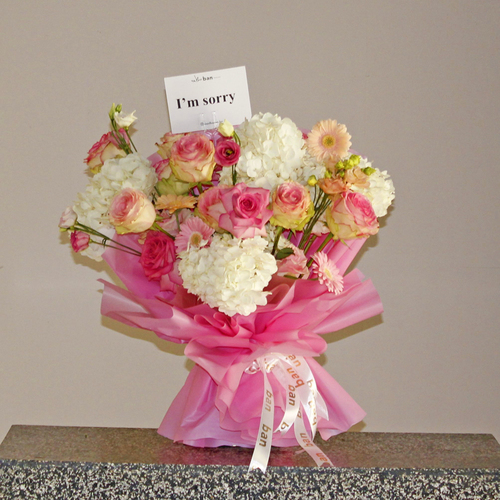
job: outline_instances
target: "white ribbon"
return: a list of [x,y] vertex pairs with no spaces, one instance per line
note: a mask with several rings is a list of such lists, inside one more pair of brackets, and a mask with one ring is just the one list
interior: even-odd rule
[[[274,432],[280,432],[283,436],[293,425],[296,438],[299,444],[313,459],[318,466],[326,465],[333,466],[328,458],[313,442],[317,427],[318,416],[328,419],[328,412],[324,401],[317,389],[316,381],[304,357],[292,355],[286,356],[279,353],[271,353],[253,361],[245,371],[252,374],[260,370],[263,374],[264,380],[264,393],[260,424],[256,443],[249,470],[259,469],[265,473],[269,459],[272,441],[274,418],[274,395],[267,375],[272,369],[277,380],[286,392],[287,398],[286,407],[282,421]],[[309,422],[311,430],[311,437],[307,431],[302,414],[302,409]]]

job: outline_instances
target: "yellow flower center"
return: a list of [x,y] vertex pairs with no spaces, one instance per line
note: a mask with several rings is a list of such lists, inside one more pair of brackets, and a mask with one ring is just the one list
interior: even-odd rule
[[325,268],[323,271],[326,276],[331,280],[333,279],[333,276],[329,268]]
[[201,245],[202,239],[201,234],[197,233],[193,233],[190,238],[190,245],[197,247]]
[[335,144],[335,139],[333,136],[329,135],[325,135],[322,139],[322,143],[326,148],[330,148],[334,146]]

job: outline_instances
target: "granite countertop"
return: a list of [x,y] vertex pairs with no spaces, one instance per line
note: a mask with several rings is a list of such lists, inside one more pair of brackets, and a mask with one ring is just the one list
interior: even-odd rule
[[247,472],[253,450],[237,447],[195,448],[175,443],[161,436],[153,429],[28,426],[14,425],[0,446],[0,499],[67,500],[221,499],[226,500],[278,499],[295,500],[315,499],[350,500],[420,500],[424,499],[455,500],[459,499],[500,500],[500,444],[489,434],[358,433],[345,433],[325,441],[314,439],[334,464],[333,468],[319,468],[300,447],[273,448],[266,474],[259,471]]

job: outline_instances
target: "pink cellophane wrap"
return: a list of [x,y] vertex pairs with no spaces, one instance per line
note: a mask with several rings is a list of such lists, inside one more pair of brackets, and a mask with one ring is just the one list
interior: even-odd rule
[[[174,400],[159,428],[159,433],[175,441],[198,447],[215,447],[225,445],[252,447],[256,444],[263,401],[263,376],[261,372],[251,373],[244,372],[257,358],[274,353],[305,357],[328,409],[328,419],[318,417],[318,429],[323,439],[345,431],[364,418],[365,413],[330,375],[312,358],[324,352],[327,344],[320,335],[341,329],[381,313],[382,304],[373,284],[356,269],[344,277],[344,291],[336,296],[315,280],[293,280],[288,278],[274,277],[267,288],[270,293],[267,304],[248,316],[237,315],[230,317],[202,303],[180,286],[170,283],[170,291],[160,291],[159,281],[148,281],[136,256],[108,248],[103,257],[122,281],[127,289],[105,282],[101,313],[128,325],[154,331],[160,338],[179,343],[187,343],[185,354],[196,363],[181,390]],[[324,249],[343,275],[365,240],[358,239],[345,242],[333,242]],[[275,428],[280,424],[286,404],[286,392],[271,371],[268,375],[275,397]],[[294,446],[298,444],[292,430],[283,435],[273,434],[272,446]],[[118,236],[118,241],[140,250],[136,236]]]

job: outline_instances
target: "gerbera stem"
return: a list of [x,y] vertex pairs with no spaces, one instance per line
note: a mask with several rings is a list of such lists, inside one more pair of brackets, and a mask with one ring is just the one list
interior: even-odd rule
[[[318,248],[316,252],[318,252],[322,251],[331,240],[333,238],[333,234],[331,233],[329,233],[325,238],[324,240]],[[307,267],[310,267],[313,261],[313,260],[312,256],[308,261],[307,263]]]
[[121,243],[110,238],[104,234],[90,227],[80,223],[77,223],[73,226],[74,230],[85,232],[90,235],[99,237],[103,240],[100,242],[93,240],[92,239],[93,243],[100,244],[104,246],[111,246],[106,242],[110,241],[121,248],[115,247],[110,247],[123,251],[140,256],[141,252]]
[[151,227],[154,229],[159,231],[165,234],[171,238],[173,240],[175,240],[175,237],[168,232],[160,226],[159,225],[159,224],[155,222]]

